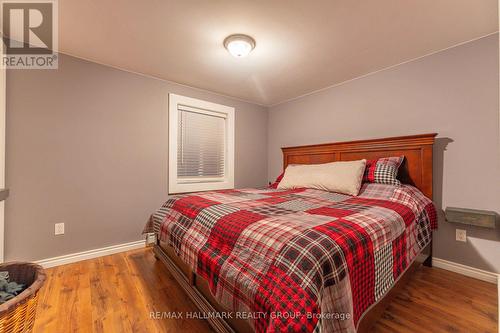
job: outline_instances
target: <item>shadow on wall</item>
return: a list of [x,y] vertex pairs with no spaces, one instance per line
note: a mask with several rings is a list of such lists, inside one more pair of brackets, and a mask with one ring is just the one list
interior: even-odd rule
[[455,142],[450,138],[436,138],[435,140],[433,152],[433,200],[439,212],[438,213],[444,217],[444,213],[442,210],[443,182],[444,158],[444,153],[449,143]]
[[[472,226],[459,225],[447,222],[445,216],[443,209],[443,184],[444,156],[448,145],[454,142],[451,138],[436,138],[434,146],[433,157],[433,198],[438,214],[438,230],[434,233],[433,252],[436,257],[493,272],[497,272],[497,267],[500,267],[500,258],[495,257],[496,250],[494,249],[499,246],[498,239],[500,239],[500,228],[490,229]],[[466,243],[459,242],[455,240],[455,229],[466,229],[469,237]],[[478,251],[477,247],[481,247],[481,252]]]

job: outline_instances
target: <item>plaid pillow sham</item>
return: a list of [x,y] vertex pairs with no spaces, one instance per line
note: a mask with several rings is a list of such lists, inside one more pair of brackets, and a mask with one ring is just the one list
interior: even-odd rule
[[400,157],[394,157],[382,158],[374,160],[367,160],[366,165],[363,182],[384,184],[395,185],[399,186],[401,183],[397,178],[399,168],[402,163],[404,159],[404,155]]
[[269,188],[277,189],[278,185],[281,181],[283,177],[285,172],[283,171],[276,179],[274,183],[269,186]]

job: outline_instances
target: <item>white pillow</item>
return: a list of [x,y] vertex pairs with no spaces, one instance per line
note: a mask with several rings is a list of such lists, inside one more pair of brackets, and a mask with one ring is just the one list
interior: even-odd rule
[[291,189],[305,187],[340,193],[356,196],[359,192],[361,185],[367,160],[363,160],[306,165],[289,165],[286,169],[283,178],[277,188],[280,189]]

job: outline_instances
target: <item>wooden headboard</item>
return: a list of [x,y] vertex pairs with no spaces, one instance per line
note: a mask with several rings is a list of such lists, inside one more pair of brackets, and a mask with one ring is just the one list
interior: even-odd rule
[[433,164],[433,146],[436,133],[428,134],[396,137],[377,139],[342,142],[282,148],[283,154],[283,170],[290,164],[313,164],[364,159],[375,159],[383,157],[400,156],[405,156],[405,161],[399,172],[398,178],[404,183],[413,185],[420,189],[428,198],[432,199]]

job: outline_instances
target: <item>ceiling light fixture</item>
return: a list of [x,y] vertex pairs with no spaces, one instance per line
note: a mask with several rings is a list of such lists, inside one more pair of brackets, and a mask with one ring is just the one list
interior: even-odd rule
[[238,34],[233,34],[224,39],[224,46],[232,56],[239,58],[247,56],[255,47],[256,44],[254,39],[248,35]]

